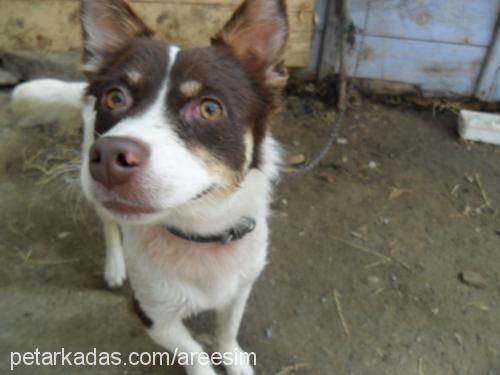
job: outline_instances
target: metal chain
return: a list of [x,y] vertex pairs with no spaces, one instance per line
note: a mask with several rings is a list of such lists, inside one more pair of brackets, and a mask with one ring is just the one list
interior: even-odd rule
[[[349,103],[353,90],[353,82],[359,69],[360,57],[364,47],[365,39],[365,35],[367,27],[370,10],[371,0],[368,0],[367,5],[366,14],[363,27],[363,31],[360,43],[357,50],[355,64],[353,73],[349,82],[348,88],[342,104],[342,108],[331,127],[330,134],[326,143],[318,153],[312,160],[301,167],[291,168],[284,168],[281,170],[292,175],[297,175],[314,169],[326,156],[337,139],[338,132],[349,108]],[[345,42],[345,33],[347,29],[347,20],[345,16],[341,26],[341,35]]]

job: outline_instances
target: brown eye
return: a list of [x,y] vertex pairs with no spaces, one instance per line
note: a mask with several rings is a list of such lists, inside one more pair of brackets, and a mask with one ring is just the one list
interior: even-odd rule
[[218,118],[222,115],[222,107],[217,101],[209,99],[206,99],[201,102],[200,109],[201,117],[206,120],[214,120]]
[[125,93],[122,89],[116,88],[109,90],[106,94],[104,98],[104,103],[106,107],[110,110],[117,110],[123,108],[128,105],[127,101],[127,97]]

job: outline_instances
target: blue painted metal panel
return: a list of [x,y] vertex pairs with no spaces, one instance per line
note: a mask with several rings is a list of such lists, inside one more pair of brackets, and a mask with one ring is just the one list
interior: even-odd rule
[[[470,46],[453,44],[447,44],[366,36],[364,47],[361,53],[357,77],[411,83],[419,86],[424,94],[443,95],[472,95],[475,82],[480,70],[487,49],[483,47]],[[348,59],[350,70],[349,75],[353,74],[357,49],[352,51]]]
[[[495,22],[500,12],[500,0],[346,0],[354,24],[365,36],[365,43],[361,56],[357,77],[414,84],[427,96],[477,96],[482,99],[491,101],[500,100],[500,46],[491,44],[500,43],[499,39],[492,38],[495,28]],[[358,45],[354,45],[348,57],[349,72],[352,77]],[[325,40],[323,50],[332,50],[336,41]],[[322,61],[322,66],[337,66],[336,61]],[[331,27],[327,20],[325,32]],[[358,35],[357,44],[362,39]],[[325,56],[335,56],[335,52]]]
[[479,99],[490,101],[500,101],[500,14],[499,14],[495,28],[494,34],[491,41],[490,46],[481,75],[478,80],[475,94]]
[[489,44],[497,15],[500,10],[500,0],[350,0],[353,21],[357,25],[363,25],[368,2],[370,2],[370,13],[366,31],[367,35],[394,37],[405,39],[412,39],[484,46]]

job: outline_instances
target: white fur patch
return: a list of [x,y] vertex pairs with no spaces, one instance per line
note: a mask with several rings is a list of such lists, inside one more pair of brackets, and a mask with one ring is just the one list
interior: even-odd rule
[[78,126],[80,122],[80,114],[84,98],[84,92],[87,84],[83,82],[69,82],[53,79],[39,79],[18,85],[14,90],[11,97],[11,108],[16,115],[20,118],[19,126],[30,126],[50,123],[59,121],[66,124]]

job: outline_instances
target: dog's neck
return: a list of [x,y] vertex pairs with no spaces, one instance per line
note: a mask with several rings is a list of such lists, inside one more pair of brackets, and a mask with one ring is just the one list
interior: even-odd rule
[[279,147],[271,136],[267,136],[262,146],[262,157],[263,163],[259,169],[250,169],[237,190],[229,196],[218,199],[203,199],[198,202],[193,202],[172,211],[159,225],[170,226],[189,234],[208,235],[221,232],[236,225],[243,217],[255,219],[256,225],[267,216],[270,196],[274,182],[277,178],[281,154]]
[[205,235],[194,233],[187,233],[169,225],[165,225],[165,229],[176,236],[187,241],[198,243],[219,243],[225,245],[234,241],[239,241],[254,230],[256,226],[256,221],[252,218],[248,217],[244,217],[232,226],[224,229],[222,232]]
[[238,190],[228,197],[217,199],[206,199],[205,201],[188,204],[181,208],[174,210],[162,221],[160,225],[169,226],[189,234],[206,235],[216,234],[236,225],[244,217],[249,217],[258,222],[267,216],[267,209],[271,184],[267,176],[260,170],[254,169],[249,171]]

